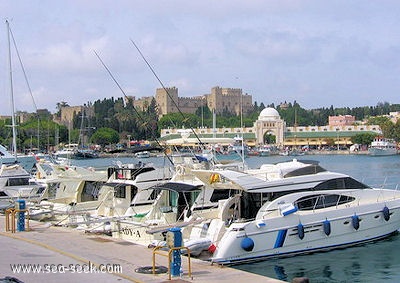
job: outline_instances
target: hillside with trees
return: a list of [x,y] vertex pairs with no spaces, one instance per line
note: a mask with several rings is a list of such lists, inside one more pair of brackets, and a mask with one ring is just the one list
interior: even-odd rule
[[[198,108],[195,114],[170,113],[158,119],[156,103],[154,99],[142,109],[134,109],[132,101],[125,102],[122,98],[107,98],[90,103],[94,110],[94,115],[85,122],[84,127],[85,133],[89,142],[104,145],[129,140],[154,140],[159,137],[159,130],[163,128],[184,128],[213,127],[213,115],[208,107]],[[244,127],[252,127],[262,110],[266,107],[273,107],[278,111],[282,119],[286,121],[287,126],[305,126],[309,125],[322,126],[328,124],[328,116],[345,115],[354,115],[357,121],[366,120],[368,124],[376,124],[380,126],[385,136],[400,141],[400,120],[395,124],[387,117],[382,117],[392,112],[400,111],[400,104],[379,103],[375,106],[367,106],[351,108],[334,108],[334,106],[308,110],[301,107],[295,100],[293,103],[282,103],[276,106],[272,104],[266,105],[255,102],[253,106],[253,111],[242,116],[237,115],[224,111],[216,117],[216,127]],[[17,145],[19,149],[27,151],[33,148],[38,148],[42,151],[51,150],[56,144],[72,142],[77,144],[83,127],[82,118],[82,113],[75,113],[70,131],[65,127],[54,122],[52,117],[39,117],[35,114],[27,121],[17,126]],[[12,140],[11,119],[0,120],[0,143],[9,147]],[[58,111],[63,106],[68,106],[68,102],[61,102],[57,104]],[[54,115],[60,115],[60,110]]]

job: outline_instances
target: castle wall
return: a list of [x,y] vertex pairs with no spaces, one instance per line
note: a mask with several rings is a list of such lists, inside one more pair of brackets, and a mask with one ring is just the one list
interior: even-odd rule
[[[170,113],[175,113],[180,111],[184,113],[195,113],[197,109],[203,105],[207,105],[211,111],[215,110],[218,115],[225,110],[229,112],[234,113],[237,115],[249,113],[253,109],[252,100],[252,96],[247,94],[243,95],[242,93],[242,89],[229,88],[213,87],[210,94],[194,97],[178,97],[178,90],[176,87],[166,88],[167,89],[159,88],[156,91],[156,101],[158,106],[159,114],[160,116]],[[173,99],[178,106],[178,107],[174,104]],[[167,93],[168,90],[169,96]]]

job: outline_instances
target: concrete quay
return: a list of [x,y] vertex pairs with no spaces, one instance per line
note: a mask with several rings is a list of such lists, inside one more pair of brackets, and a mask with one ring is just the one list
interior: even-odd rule
[[[54,227],[46,223],[30,221],[30,231],[12,233],[5,231],[5,217],[0,215],[0,242],[2,249],[2,255],[0,259],[0,279],[7,277],[13,277],[23,282],[81,282],[135,282],[139,283],[146,282],[152,283],[165,282],[192,282],[196,283],[209,282],[227,282],[278,283],[283,281],[265,277],[227,267],[223,267],[193,258],[191,260],[192,277],[188,277],[188,261],[186,257],[182,257],[182,264],[184,273],[182,277],[172,277],[170,281],[168,274],[164,273],[155,275],[135,272],[136,268],[152,266],[153,250],[143,246],[102,235],[85,234],[84,232],[64,227]],[[156,265],[168,267],[167,257],[156,255]],[[106,268],[108,273],[101,273],[100,268]],[[33,265],[40,269],[33,272]],[[25,273],[21,267],[24,263]],[[31,268],[29,274],[26,268]],[[17,268],[21,268],[18,273]]]

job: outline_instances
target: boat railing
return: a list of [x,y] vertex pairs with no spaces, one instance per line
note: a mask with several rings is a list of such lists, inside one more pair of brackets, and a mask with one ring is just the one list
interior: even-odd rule
[[381,177],[367,177],[362,179],[362,183],[366,184],[371,187],[377,189],[393,189],[398,190],[399,188],[399,179],[395,177],[383,176],[379,176]]

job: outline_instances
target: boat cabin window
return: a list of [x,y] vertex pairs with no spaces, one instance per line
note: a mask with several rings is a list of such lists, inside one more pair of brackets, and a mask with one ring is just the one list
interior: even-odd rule
[[153,189],[149,197],[148,196],[148,200],[155,200],[160,193],[162,191],[159,189]]
[[306,196],[301,198],[294,202],[294,205],[300,210],[309,210],[320,209],[339,205],[354,201],[355,199],[354,197],[343,195],[309,195],[311,196]]
[[7,181],[6,187],[7,186],[20,186],[29,185],[29,178],[9,178]]
[[46,188],[44,187],[41,187],[37,188],[36,194],[38,194],[42,195],[44,192]]
[[253,193],[243,192],[242,195],[240,208],[240,214],[241,218],[248,219],[254,219],[256,216],[258,211],[261,207],[262,206],[264,201],[269,198],[265,198],[266,193]]
[[288,173],[284,175],[284,178],[299,176],[314,174],[321,172],[325,172],[327,170],[318,165],[312,165],[301,168],[297,169]]
[[219,200],[228,199],[232,194],[233,196],[232,190],[220,189],[214,189],[212,195],[210,199],[210,202],[218,202]]
[[362,189],[369,188],[368,186],[350,177],[347,177],[343,178],[338,178],[326,181],[321,183],[314,187],[314,190],[324,190],[345,189]]
[[56,183],[49,183],[48,186],[47,191],[48,199],[55,199],[57,195],[57,191],[60,187],[61,184],[58,182],[54,182]]
[[116,186],[114,189],[114,197],[117,198],[121,198],[126,199],[127,197],[127,187],[131,188],[130,189],[130,201],[132,201],[138,190],[139,189],[135,186],[128,186],[122,185],[120,186]]
[[4,191],[0,191],[0,197],[6,197],[7,195]]
[[176,211],[176,221],[183,220],[185,210],[190,208],[197,197],[199,195],[200,191],[193,190],[195,191],[178,192],[180,193],[173,191],[168,191],[168,201],[169,199],[168,205],[171,209],[171,211],[165,211],[167,212]]
[[81,199],[82,202],[89,201],[93,201],[98,199],[99,192],[101,185],[101,183],[97,182],[86,181],[84,184],[84,187],[82,192]]
[[126,198],[126,186],[116,186],[114,189],[114,197],[119,198]]

